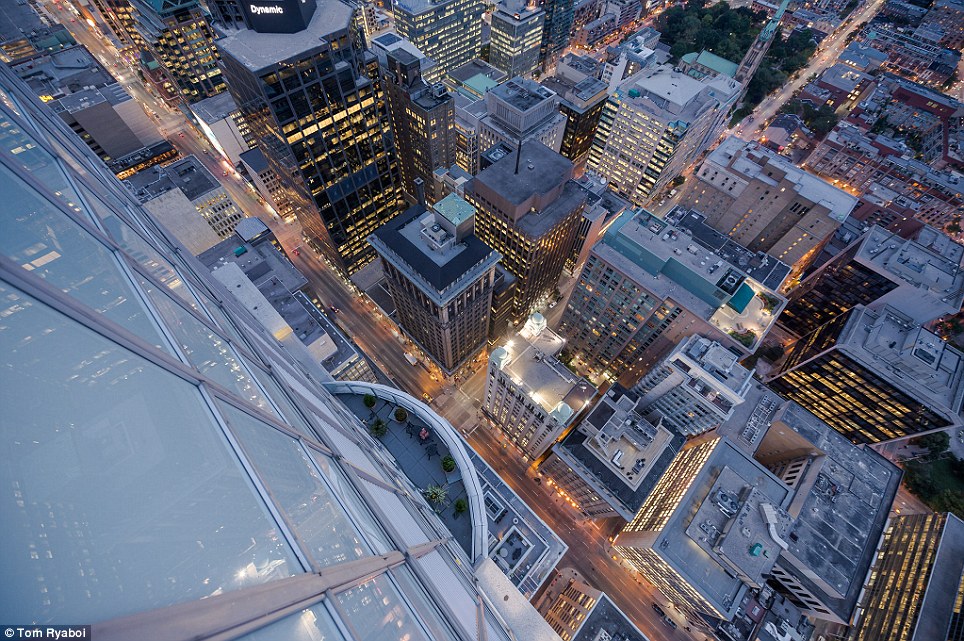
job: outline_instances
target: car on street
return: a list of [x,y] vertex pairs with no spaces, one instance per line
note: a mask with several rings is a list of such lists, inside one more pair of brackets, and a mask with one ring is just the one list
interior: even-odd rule
[[423,393],[422,395],[422,399],[424,400],[426,404],[431,404],[433,400],[431,396],[427,393]]
[[654,602],[652,605],[653,610],[662,616],[665,616],[665,612],[659,604]]
[[664,614],[662,618],[662,620],[665,624],[674,629],[676,629],[678,626],[675,621],[674,621],[668,616]]

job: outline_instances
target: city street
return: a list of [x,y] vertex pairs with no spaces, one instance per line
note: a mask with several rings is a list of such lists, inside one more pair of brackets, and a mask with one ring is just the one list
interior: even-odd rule
[[847,38],[859,25],[872,19],[883,5],[885,0],[869,0],[852,14],[846,23],[822,42],[819,50],[811,59],[808,65],[797,73],[796,79],[781,88],[779,92],[768,97],[746,118],[725,133],[724,136],[733,135],[749,140],[757,138],[757,128],[768,123],[785,103],[814,76],[836,63],[837,58],[847,45]]

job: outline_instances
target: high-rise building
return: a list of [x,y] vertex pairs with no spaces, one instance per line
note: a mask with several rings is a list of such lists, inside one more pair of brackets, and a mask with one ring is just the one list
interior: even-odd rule
[[964,354],[898,310],[887,306],[871,309],[858,305],[802,337],[789,347],[782,365],[769,375],[769,383],[775,390],[796,401],[856,443],[878,443],[962,426],[960,413],[964,397]]
[[530,77],[539,66],[539,55],[545,17],[544,12],[536,6],[529,4],[524,0],[501,0],[491,18],[491,38],[489,56],[489,62],[506,73],[510,77]]
[[645,69],[625,80],[607,102],[590,152],[588,168],[605,177],[619,194],[640,205],[644,204],[693,162],[717,137],[729,111],[740,92],[740,84],[725,75],[697,80],[664,65]]
[[369,239],[382,260],[389,291],[396,306],[400,327],[450,375],[485,345],[489,329],[496,264],[502,256],[474,236],[475,208],[458,196],[451,194],[431,206],[417,204],[376,231]]
[[395,27],[399,35],[413,44],[420,51],[436,63],[425,78],[430,82],[436,82],[449,72],[477,57],[481,47],[482,16],[486,5],[480,0],[441,0],[437,2],[426,0],[402,0],[392,4],[395,20]]
[[620,518],[627,522],[631,520],[670,465],[685,441],[684,436],[661,425],[657,426],[644,419],[638,408],[639,396],[616,383],[592,409],[578,427],[561,441],[553,445],[549,456],[538,466],[548,486],[556,491],[588,519]]
[[552,293],[573,250],[587,197],[585,191],[572,178],[573,167],[571,162],[537,141],[530,141],[478,174],[465,188],[466,199],[477,207],[476,232],[480,239],[503,256],[502,265],[517,278],[513,315],[516,319],[525,317]]
[[791,269],[785,264],[765,254],[751,252],[706,225],[701,214],[677,207],[661,219],[644,210],[630,210],[621,215],[589,252],[588,259],[570,296],[559,330],[567,339],[576,367],[594,376],[606,376],[629,387],[687,337],[698,333],[746,356],[760,345],[786,301],[777,292]]
[[540,596],[535,606],[564,641],[569,641],[580,627],[585,618],[593,609],[603,593],[587,583],[584,577],[570,566],[554,572],[544,591]]
[[455,164],[455,138],[454,133],[455,99],[440,82],[430,85],[422,78],[433,63],[411,45],[393,33],[388,32],[375,38],[371,43],[379,59],[382,88],[386,98],[397,149],[404,150],[399,156],[399,168],[403,188],[410,202],[418,202],[416,180],[420,179],[430,201],[434,201],[434,171]]
[[718,343],[694,334],[681,343],[658,365],[639,381],[634,390],[639,396],[638,411],[649,420],[683,434],[696,435],[717,427],[730,418],[736,406],[743,403],[751,386],[753,370],[748,370],[738,363],[738,356]]
[[[507,638],[555,639],[552,630],[486,554],[488,529],[480,474],[454,428],[413,397],[385,386],[331,380],[294,335],[276,337],[258,327],[220,284],[154,221],[77,138],[0,64],[2,171],[7,214],[0,237],[0,287],[4,310],[0,334],[2,429],[11,444],[0,456],[0,476],[7,491],[0,503],[6,534],[0,555],[7,579],[0,600],[0,618],[59,625],[90,621],[97,639],[220,638],[444,639]],[[457,538],[423,497],[400,463],[351,410],[368,392],[406,410],[411,421],[430,426],[438,447],[455,459],[468,508]]]
[[858,203],[855,197],[800,169],[784,157],[754,142],[746,142],[730,136],[709,154],[684,191],[679,203],[706,215],[706,223],[753,251],[763,251],[792,266],[791,280],[804,272],[817,256],[818,252]]
[[869,641],[881,639],[903,639],[907,641],[921,641],[936,639],[953,641],[961,638],[961,627],[952,627],[956,607],[959,613],[964,582],[964,522],[952,513],[902,515],[893,519],[884,535],[883,541],[859,607],[860,613],[848,637],[848,641]]
[[[157,78],[157,87],[165,98],[191,103],[219,93],[225,88],[218,62],[219,54],[214,42],[215,35],[206,15],[197,0],[128,0],[133,8],[132,25],[125,22],[121,25],[134,30],[127,36],[134,44],[143,43],[139,61],[148,79]],[[150,72],[159,67],[163,72],[163,76],[156,76]]]
[[540,83],[559,96],[559,111],[567,118],[559,152],[574,162],[579,171],[584,167],[597,130],[601,115],[608,96],[606,84],[586,71],[581,59],[569,53],[562,59],[556,68],[556,74]]
[[566,125],[566,117],[558,111],[559,97],[553,92],[530,79],[516,77],[488,90],[485,95],[485,114],[479,116],[479,131],[480,153],[500,143],[505,143],[508,148],[513,149],[529,140],[537,140],[557,153],[560,149]]
[[522,453],[526,460],[537,460],[577,418],[597,392],[590,382],[572,373],[556,357],[566,342],[548,327],[542,314],[535,313],[526,322],[522,329],[492,351],[489,357],[482,411]]
[[679,454],[636,515],[615,540],[615,549],[683,611],[694,628],[713,620],[731,621],[738,613],[749,590],[768,586],[782,593],[808,616],[844,624],[850,623],[900,482],[900,469],[872,450],[856,446],[795,403],[785,402],[776,410],[770,405],[762,439],[751,445],[746,440],[710,435],[692,440]]
[[538,4],[545,13],[545,18],[539,56],[540,61],[546,71],[553,66],[569,43],[574,16],[574,0],[538,0]]
[[359,47],[355,8],[336,0],[321,3],[304,30],[294,33],[259,32],[252,29],[235,31],[218,41],[228,86],[267,162],[280,181],[309,241],[320,249],[332,263],[350,274],[374,259],[375,253],[365,239],[378,227],[398,214],[402,207],[395,145],[383,96],[377,78],[377,58]]
[[964,255],[964,248],[939,231],[929,227],[921,228],[914,239],[906,239],[875,225],[845,249],[805,278],[789,295],[790,301],[778,320],[779,324],[799,336],[809,333],[858,305],[888,305],[920,323],[926,323],[947,314],[957,314],[964,301],[964,271],[961,266]]

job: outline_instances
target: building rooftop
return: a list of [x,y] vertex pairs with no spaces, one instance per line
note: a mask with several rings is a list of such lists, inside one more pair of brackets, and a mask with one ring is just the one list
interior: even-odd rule
[[964,271],[961,266],[961,260],[964,255],[964,247],[954,242],[944,234],[932,229],[926,231],[922,229],[918,240],[905,240],[896,234],[874,225],[861,241],[855,258],[863,263],[873,265],[875,269],[924,291],[942,296],[942,301],[948,303],[949,307],[959,309],[964,298]]
[[573,373],[555,358],[566,342],[560,336],[545,326],[545,320],[538,314],[534,314],[519,332],[515,334],[500,347],[492,352],[492,358],[500,362],[500,368],[525,392],[560,424],[568,425],[596,394],[596,390],[589,381]]
[[307,293],[299,291],[293,294],[294,298],[300,302],[314,321],[328,336],[334,348],[333,352],[328,356],[320,360],[321,366],[327,371],[335,375],[349,362],[364,358],[355,346],[327,315],[320,310],[308,297]]
[[698,52],[692,52],[685,54],[681,59],[682,61],[691,64],[698,64],[706,67],[716,72],[734,78],[739,67],[739,64],[716,55],[706,50]]
[[256,173],[264,172],[268,167],[267,161],[260,147],[256,147],[240,153],[241,160]]
[[204,194],[222,186],[195,156],[191,155],[164,166],[156,165],[145,168],[123,181],[141,202],[146,202],[173,189],[180,189],[189,200],[194,201]]
[[[211,270],[228,263],[236,263],[249,279],[259,288],[271,278],[277,279],[288,293],[299,291],[307,285],[307,280],[271,242],[246,242],[236,234],[196,257],[200,262]],[[243,228],[239,222],[239,228]]]
[[23,79],[34,92],[48,103],[51,98],[55,99],[87,89],[106,86],[118,82],[83,45],[75,45],[65,49],[35,56],[12,65],[12,69]]
[[[767,284],[782,283],[790,267],[769,256],[760,257],[730,240],[719,247],[708,243],[686,226],[678,227],[642,209],[626,211],[612,226],[593,251],[659,296],[670,297],[694,314],[713,324],[724,332],[753,332],[754,336],[748,348],[755,349],[787,301]],[[685,226],[688,214],[680,219]],[[763,277],[763,282],[756,279],[751,274]]]
[[591,474],[583,476],[627,521],[631,520],[669,466],[685,441],[684,436],[661,427],[653,426],[636,412],[637,395],[616,384],[612,387],[580,424],[578,429],[572,431],[561,444],[555,446],[554,452],[572,466],[577,466]]
[[703,247],[743,270],[748,276],[771,290],[778,290],[790,272],[790,266],[763,252],[753,252],[706,224],[704,215],[695,210],[687,210],[681,207],[675,207],[664,218],[679,229],[689,232],[689,236]]
[[867,74],[860,71],[849,65],[841,63],[836,63],[824,71],[820,76],[819,81],[844,91],[850,92],[863,82],[873,81],[873,78]]
[[224,91],[223,92],[192,104],[190,108],[193,113],[201,120],[209,125],[229,117],[232,113],[238,110],[238,107],[230,92]]
[[792,182],[796,191],[803,197],[828,208],[830,217],[838,222],[843,222],[856,205],[858,199],[818,177],[799,168],[788,159],[755,142],[746,142],[732,135],[726,139],[714,150],[710,153],[700,170],[701,174],[707,171],[714,165],[734,171],[741,175],[776,186],[780,178],[767,175],[767,168],[775,166]]
[[445,5],[455,0],[395,0],[394,7],[399,9],[408,14],[416,15],[437,10]]
[[916,324],[907,316],[888,306],[874,311],[858,305],[850,313],[850,317],[837,338],[837,346],[846,350],[846,354],[898,388],[911,392],[912,396],[929,401],[930,410],[944,414],[954,424],[961,424],[959,414],[964,398],[964,354],[928,330]]
[[[747,555],[756,543],[761,543],[760,556],[769,564],[776,560],[779,548],[762,522],[740,523],[734,519],[745,517],[744,508],[749,504],[755,506],[765,503],[777,509],[786,507],[790,500],[791,491],[784,483],[763,468],[726,438],[717,438],[708,457],[697,473],[677,508],[672,513],[652,546],[685,580],[698,588],[701,593],[726,619],[731,619],[740,604],[747,587],[715,548],[732,530],[745,541]],[[750,535],[746,537],[741,528],[751,526]],[[734,524],[727,530],[726,523],[732,520]],[[769,557],[763,557],[763,549],[768,552]]]
[[489,93],[520,111],[528,111],[553,98],[555,94],[549,90],[532,80],[520,77],[516,77],[491,89]]
[[[502,256],[472,234],[459,235],[457,228],[469,221],[474,215],[474,208],[455,194],[451,194],[441,201],[443,212],[417,204],[411,207],[403,214],[394,218],[375,231],[370,240],[385,260],[390,261],[415,281],[420,282],[424,291],[439,302],[449,299],[460,290],[453,285],[467,286],[499,260]],[[448,216],[462,222],[452,223]]]
[[650,641],[609,598],[606,594],[602,593],[593,608],[583,621],[580,627],[572,637],[572,641]]
[[259,33],[249,29],[235,30],[228,30],[225,36],[217,41],[218,51],[235,59],[253,72],[260,71],[295,57],[300,57],[308,52],[328,48],[327,39],[351,28],[354,8],[340,0],[317,0],[317,7],[307,29],[296,33]]
[[825,600],[843,620],[849,620],[877,549],[877,544],[886,524],[901,478],[901,471],[871,448],[859,447],[794,402],[787,402],[774,416],[772,425],[757,450],[756,458],[766,465],[772,452],[790,453],[794,456],[811,456],[811,462],[796,488],[796,495],[789,509],[794,521],[787,536],[788,549],[782,554],[790,565],[806,568],[794,574],[808,589],[825,596]]
[[446,76],[447,83],[461,94],[473,99],[481,99],[487,91],[496,86],[507,78],[506,73],[480,59],[474,59],[448,72]]
[[177,157],[177,151],[169,141],[165,140],[161,140],[125,156],[110,161],[106,164],[112,172],[117,173],[130,169],[153,158],[172,152]]
[[725,102],[739,90],[740,85],[734,79],[724,76],[718,76],[712,79],[697,80],[666,65],[645,68],[625,80],[617,88],[616,96],[619,100],[633,105],[636,109],[650,113],[664,120],[679,121],[682,126],[686,126],[706,110]]

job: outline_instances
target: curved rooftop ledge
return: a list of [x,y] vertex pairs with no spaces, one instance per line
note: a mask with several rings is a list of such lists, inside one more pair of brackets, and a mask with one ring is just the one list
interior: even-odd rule
[[448,449],[450,454],[455,460],[461,475],[461,480],[464,486],[472,528],[470,560],[474,565],[486,557],[488,542],[488,529],[483,500],[483,494],[480,480],[463,441],[451,424],[433,411],[429,406],[412,396],[395,388],[384,385],[355,381],[335,381],[322,384],[331,394],[349,394],[358,395],[371,394],[382,400],[389,401],[415,415],[431,428]]

